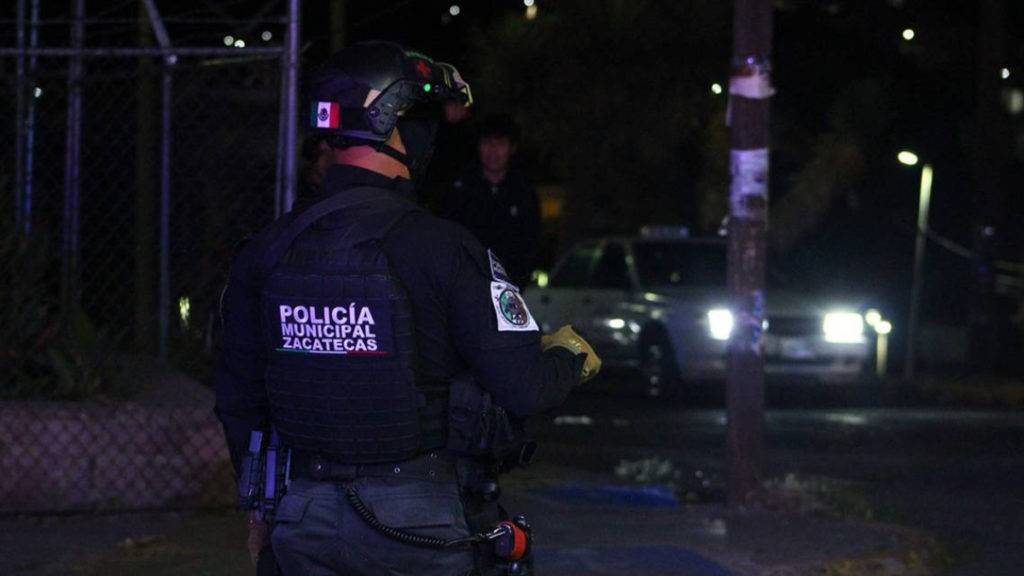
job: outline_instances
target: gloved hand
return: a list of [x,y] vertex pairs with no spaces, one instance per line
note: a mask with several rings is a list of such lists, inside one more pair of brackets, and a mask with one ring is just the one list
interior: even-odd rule
[[256,511],[250,511],[248,519],[248,533],[247,546],[250,558],[254,566],[257,565],[261,550],[267,545],[269,534],[269,527],[266,521],[262,519]]
[[587,354],[581,375],[581,383],[592,379],[600,370],[602,363],[600,358],[589,343],[573,330],[571,326],[565,325],[552,334],[541,336],[541,349],[545,350],[557,346],[565,348],[575,354]]

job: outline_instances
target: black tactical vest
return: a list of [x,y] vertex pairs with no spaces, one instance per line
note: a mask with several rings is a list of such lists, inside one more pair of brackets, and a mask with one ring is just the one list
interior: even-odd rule
[[[414,380],[415,337],[411,305],[403,287],[391,271],[381,245],[385,235],[403,216],[420,208],[392,192],[377,188],[354,188],[333,196],[302,211],[273,239],[262,262],[262,327],[268,354],[266,380],[273,424],[285,445],[351,464],[399,461],[444,444],[440,437],[424,442],[424,428],[439,428],[445,417],[443,404],[429,402]],[[329,226],[312,226],[330,213]]]

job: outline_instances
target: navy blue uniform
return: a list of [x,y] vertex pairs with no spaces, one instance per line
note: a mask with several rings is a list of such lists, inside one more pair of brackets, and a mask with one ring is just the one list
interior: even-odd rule
[[493,184],[477,172],[468,173],[454,180],[449,189],[445,190],[438,199],[438,215],[462,224],[487,248],[494,251],[506,266],[514,282],[525,286],[536,263],[541,231],[540,207],[537,193],[521,173],[512,169],[501,183]]
[[[529,416],[559,405],[578,380],[583,359],[560,347],[540,352],[540,334],[517,294],[495,294],[494,287],[505,273],[500,264],[462,227],[416,210],[403,216],[383,238],[382,249],[394,274],[405,289],[412,310],[415,346],[413,369],[417,386],[424,388],[444,386],[458,374],[468,372],[493,396],[494,402],[516,416]],[[386,550],[392,565],[380,564],[365,542],[380,538],[337,497],[337,485],[305,479],[294,483],[282,504],[274,534],[275,550],[286,573],[413,573],[426,575],[459,573],[467,561],[466,550],[434,552],[395,543]],[[223,334],[216,376],[217,414],[223,424],[237,472],[251,430],[273,423],[266,378],[268,364],[265,327],[261,325],[261,258],[284,217],[247,243],[236,257],[222,301]],[[446,537],[464,536],[467,530],[457,484],[446,463],[451,459],[434,443],[404,469],[417,471],[415,477],[402,476],[403,464],[366,466],[362,470],[395,472],[395,478],[358,478],[352,481],[374,501],[369,504],[378,517],[413,531]],[[397,182],[351,166],[334,166],[323,183],[323,195],[342,195],[360,185],[394,189]],[[330,229],[338,214],[330,214],[299,236],[308,240]],[[371,228],[377,215],[371,212],[359,217]],[[322,548],[332,537],[337,549],[329,554]]]

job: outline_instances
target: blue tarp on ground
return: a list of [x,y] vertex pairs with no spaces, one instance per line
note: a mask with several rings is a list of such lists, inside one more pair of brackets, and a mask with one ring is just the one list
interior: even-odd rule
[[637,507],[675,507],[680,504],[672,489],[663,485],[617,485],[613,484],[597,485],[568,483],[535,491],[539,495],[562,501],[596,504],[619,505]]
[[683,548],[667,545],[648,545],[644,546],[619,546],[535,549],[537,572],[545,574],[563,574],[577,576],[733,576],[732,572],[701,556]]

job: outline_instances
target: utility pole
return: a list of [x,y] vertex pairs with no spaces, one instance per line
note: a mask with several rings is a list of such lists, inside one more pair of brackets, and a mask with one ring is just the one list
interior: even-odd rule
[[772,0],[735,0],[734,37],[729,106],[731,186],[729,200],[728,282],[731,297],[734,328],[729,345],[727,393],[727,460],[729,477],[728,498],[731,505],[746,504],[758,486],[763,432],[764,384],[763,332],[765,298],[764,293],[769,187],[769,103],[774,91],[771,84]]
[[1003,65],[1006,31],[1006,0],[982,0],[979,4],[979,16],[976,95],[977,105],[975,142],[973,146],[976,190],[974,212],[975,223],[974,230],[973,287],[970,298],[969,315],[970,343],[969,363],[973,370],[986,371],[993,369],[995,357],[999,352],[995,337],[993,301],[995,247],[997,235],[1003,232],[1005,193],[1001,172],[1005,166],[1006,151],[1011,148],[1006,130],[1007,124],[1000,108],[1001,88],[1000,71]]
[[916,364],[917,338],[920,320],[920,306],[922,295],[922,287],[924,280],[924,262],[927,240],[929,215],[933,177],[933,170],[930,164],[924,164],[921,171],[918,210],[917,228],[915,238],[915,247],[909,317],[907,327],[907,337],[904,370],[904,378],[907,382],[912,384],[916,376]]

